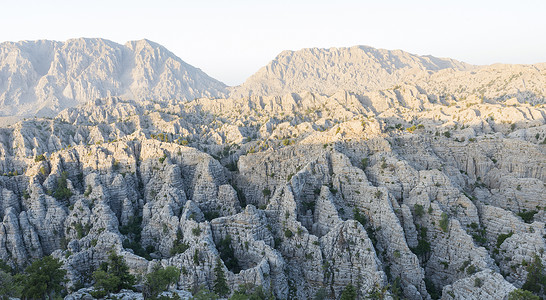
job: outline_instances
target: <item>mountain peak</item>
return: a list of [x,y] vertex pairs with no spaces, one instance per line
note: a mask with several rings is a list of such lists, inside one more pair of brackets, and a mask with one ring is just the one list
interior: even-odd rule
[[148,99],[167,100],[190,100],[201,97],[219,97],[226,94],[226,86],[198,69],[186,63],[162,46],[146,39],[128,42],[124,46],[103,38],[76,38],[62,42],[43,40],[0,44],[0,78],[10,78],[4,82],[0,79],[0,109],[3,115],[17,115],[52,114],[61,110],[93,99],[111,96],[121,96],[138,100]]
[[324,94],[332,94],[341,89],[359,93],[388,88],[415,77],[422,76],[444,69],[466,70],[473,66],[451,59],[438,58],[431,56],[420,56],[400,50],[392,50],[378,49],[368,46],[354,46],[352,47],[328,48],[306,48],[296,51],[283,51],[272,61],[248,79],[245,83],[233,89],[232,96],[237,97],[251,95],[281,95],[292,92],[309,91]]
[[160,48],[165,49],[163,46],[157,43],[147,39],[141,39],[139,40],[129,41],[125,43],[125,46],[133,49],[136,48],[145,48],[143,47],[152,48]]

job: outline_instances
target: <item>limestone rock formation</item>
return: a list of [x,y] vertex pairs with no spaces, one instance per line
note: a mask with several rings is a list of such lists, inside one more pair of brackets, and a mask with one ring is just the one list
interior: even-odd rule
[[81,38],[62,42],[43,40],[37,41],[7,42],[0,44],[0,111],[2,116],[18,115],[29,116],[36,114],[44,116],[51,116],[63,109],[92,100],[109,96],[122,96],[137,100],[151,99],[158,100],[191,100],[201,97],[219,97],[226,94],[226,88],[224,84],[210,77],[200,70],[186,63],[163,47],[148,40],[132,41],[122,45],[103,39],[93,39]]
[[[283,53],[274,64],[225,99],[200,98],[188,101],[162,101],[161,91],[171,88],[136,71],[132,76],[151,79],[131,82],[132,99],[105,97],[67,108],[52,118],[32,118],[0,129],[0,259],[21,270],[33,260],[49,254],[61,260],[67,272],[69,299],[88,298],[94,281],[91,275],[113,250],[124,258],[133,273],[141,278],[158,266],[180,268],[180,280],[170,288],[183,298],[203,287],[213,290],[222,272],[230,295],[240,288],[261,288],[279,299],[336,299],[351,285],[359,297],[411,299],[503,299],[514,289],[523,287],[528,278],[530,263],[537,259],[546,265],[546,145],[546,109],[543,92],[537,89],[544,77],[539,66],[507,66],[473,67],[454,61],[358,47],[349,49],[305,50],[300,53]],[[281,78],[294,78],[284,86],[270,79],[253,86],[257,77],[282,74]],[[125,46],[152,58],[150,43],[142,42]],[[476,89],[456,88],[468,77],[476,79]],[[353,75],[355,81],[334,91],[333,86]],[[154,54],[160,63],[171,61],[162,49]],[[140,293],[123,292],[116,297],[141,297]],[[521,73],[524,89],[512,72]],[[315,80],[318,74],[328,74],[324,82]],[[158,99],[139,98],[149,92]],[[483,93],[478,86],[489,80]],[[138,64],[153,63],[143,58]],[[95,41],[105,47],[112,43]]]

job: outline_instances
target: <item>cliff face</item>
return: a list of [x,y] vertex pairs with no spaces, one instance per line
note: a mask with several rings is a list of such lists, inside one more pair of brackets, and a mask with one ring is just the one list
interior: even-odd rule
[[[440,105],[411,92],[410,87],[402,87],[399,96],[367,99],[344,92],[328,97],[311,94],[231,100],[194,100],[182,105],[106,98],[65,110],[54,119],[33,119],[2,129],[0,136],[1,198],[0,259],[23,267],[28,260],[50,254],[63,259],[72,283],[92,284],[86,274],[104,260],[110,248],[122,253],[135,273],[147,273],[156,264],[179,266],[183,271],[177,288],[190,290],[199,285],[213,286],[215,261],[221,256],[231,289],[248,282],[272,290],[277,297],[311,297],[321,290],[336,298],[349,283],[363,296],[396,285],[400,288],[389,291],[413,299],[427,299],[434,289],[448,295],[477,295],[496,299],[524,283],[527,272],[522,264],[545,247],[544,238],[545,155],[543,141],[546,136],[545,107],[522,104],[508,107],[501,103]],[[476,276],[484,283],[484,288],[465,291],[463,286],[473,284]],[[525,222],[516,214],[531,211],[537,211]],[[498,237],[513,232],[511,236],[498,245]],[[233,253],[231,258],[225,256],[226,246]]]
[[[525,283],[528,263],[537,255],[545,264],[546,178],[546,107],[542,103],[533,105],[499,89],[484,100],[479,93],[458,97],[435,91],[433,74],[426,89],[415,83],[400,83],[395,88],[357,93],[343,90],[330,95],[309,92],[222,99],[203,98],[185,102],[132,100],[115,97],[100,98],[62,111],[53,118],[34,118],[0,129],[0,258],[15,267],[24,267],[31,260],[50,254],[62,260],[68,272],[69,288],[92,285],[91,271],[104,261],[111,249],[123,256],[134,274],[147,274],[157,265],[178,267],[182,272],[175,288],[190,291],[200,286],[214,288],[218,258],[231,292],[244,284],[262,286],[281,299],[305,299],[325,294],[327,299],[337,299],[348,285],[352,285],[360,297],[401,297],[409,299],[502,299]],[[446,65],[431,58],[427,68],[435,70]],[[89,291],[83,288],[71,296],[73,300]]]
[[62,109],[99,98],[110,96],[122,96],[136,100],[152,99],[159,100],[191,100],[201,97],[217,97],[225,95],[225,85],[210,77],[200,70],[187,64],[163,47],[147,40],[133,41],[122,45],[103,39],[86,39],[82,38],[60,42],[44,40],[38,41],[26,41],[15,43],[8,42],[0,44],[0,109],[2,116],[18,115],[27,116],[35,114],[53,116]]

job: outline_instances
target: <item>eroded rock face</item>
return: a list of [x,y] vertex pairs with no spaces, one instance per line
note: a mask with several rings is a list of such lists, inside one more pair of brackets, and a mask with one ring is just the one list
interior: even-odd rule
[[[454,71],[436,71],[445,67],[463,69],[468,66],[454,62],[422,58],[417,66],[393,65],[391,80],[420,68],[436,72],[422,87],[417,84],[419,77],[391,89],[356,92],[341,91],[325,95],[308,91],[225,99],[199,99],[187,102],[136,101],[115,97],[101,98],[61,112],[53,119],[34,118],[0,129],[0,258],[15,267],[24,268],[30,261],[49,254],[61,259],[67,271],[68,287],[92,285],[91,274],[113,251],[123,256],[134,274],[144,275],[157,266],[176,266],[182,271],[175,288],[195,292],[201,285],[213,290],[219,269],[223,272],[231,292],[243,286],[261,286],[279,299],[338,298],[346,287],[352,284],[359,297],[500,299],[526,282],[528,264],[536,257],[546,264],[545,244],[546,116],[545,104],[531,105],[507,98],[498,91],[482,102],[475,93],[464,99],[440,97],[436,84]],[[132,88],[145,94],[157,88],[144,82],[133,82]],[[152,48],[136,43],[126,46],[149,56]],[[476,77],[485,70],[473,67]],[[169,61],[160,51],[154,54]]]
[[489,270],[485,270],[475,274],[467,278],[461,279],[455,282],[454,284],[444,287],[442,294],[442,299],[505,299],[511,291],[515,289],[515,287],[504,279],[500,274]]

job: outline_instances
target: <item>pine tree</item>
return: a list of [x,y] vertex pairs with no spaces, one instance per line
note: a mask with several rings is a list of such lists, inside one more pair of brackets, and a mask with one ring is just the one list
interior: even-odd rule
[[356,292],[352,284],[348,284],[344,289],[341,295],[340,300],[355,300],[356,298]]
[[133,275],[129,273],[129,268],[126,263],[123,257],[114,253],[109,254],[108,273],[120,278],[120,282],[117,287],[117,291],[130,288],[136,283],[136,279]]
[[12,297],[17,297],[20,295],[22,287],[18,281],[18,277],[13,275],[13,271],[11,267],[6,264],[0,259],[0,299],[8,299]]
[[158,295],[168,289],[169,285],[176,283],[179,279],[180,275],[180,270],[173,266],[169,266],[164,269],[157,265],[152,272],[146,275],[146,280],[144,286],[144,295],[145,299],[156,299]]
[[523,284],[522,289],[530,291],[539,296],[544,296],[546,292],[546,271],[540,257],[536,254],[535,254],[532,262],[528,265],[526,269],[528,273],[527,275],[526,282]]
[[214,292],[220,296],[224,296],[228,294],[230,290],[227,284],[223,267],[222,261],[218,257],[216,265],[214,269],[215,275],[216,277],[214,285]]
[[25,270],[26,274],[21,281],[23,287],[22,298],[33,299],[44,298],[47,296],[51,299],[53,299],[54,295],[62,290],[63,286],[62,285],[65,281],[66,270],[60,268],[64,265],[59,260],[50,256],[46,256],[41,259],[35,261]]
[[108,262],[102,263],[98,270],[93,273],[93,277],[95,281],[94,287],[98,289],[93,296],[101,298],[112,292],[117,292],[123,289],[130,289],[136,283],[136,279],[133,275],[129,273],[129,269],[123,257],[112,252],[109,256]]

